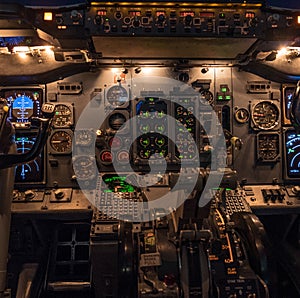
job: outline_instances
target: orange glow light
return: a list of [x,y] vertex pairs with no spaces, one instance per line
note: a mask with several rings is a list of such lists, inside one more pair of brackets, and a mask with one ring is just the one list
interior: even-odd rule
[[44,21],[52,21],[53,20],[53,16],[52,12],[44,12]]

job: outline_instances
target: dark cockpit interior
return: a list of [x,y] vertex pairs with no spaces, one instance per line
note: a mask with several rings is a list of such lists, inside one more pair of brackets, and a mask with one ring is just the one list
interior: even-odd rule
[[266,0],[146,1],[22,0],[16,1],[0,0],[0,298],[244,298],[300,298],[300,1]]

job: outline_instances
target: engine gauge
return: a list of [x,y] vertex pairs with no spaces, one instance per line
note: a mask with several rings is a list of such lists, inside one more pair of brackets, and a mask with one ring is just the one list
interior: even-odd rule
[[72,131],[70,130],[58,130],[53,132],[50,138],[50,145],[51,151],[49,151],[53,154],[67,154],[71,153],[72,149]]
[[129,97],[128,91],[122,86],[120,85],[114,85],[108,89],[106,95],[106,99],[111,106],[116,107],[124,106],[127,101],[128,103]]
[[[110,127],[112,129],[117,131],[118,130],[125,128],[125,124],[126,120],[127,120],[125,115],[122,113],[116,112],[111,114],[108,119],[108,124]],[[124,125],[124,128],[123,126]]]
[[91,156],[81,155],[79,155],[74,157],[72,161],[73,165],[73,168],[76,175],[76,178],[82,180],[89,180],[95,178],[96,172],[97,172],[96,167],[95,158]]
[[286,160],[287,176],[291,178],[299,178],[300,176],[300,134],[297,134],[295,131],[291,130],[287,130],[285,134],[285,144]]
[[56,104],[55,109],[55,113],[53,119],[53,126],[56,128],[64,128],[71,127],[73,124],[73,108],[72,104],[64,103],[65,104],[59,103],[61,104]]
[[81,146],[90,146],[95,140],[95,136],[96,138],[95,132],[91,129],[81,129],[75,131],[75,144]]
[[257,129],[268,130],[273,129],[277,127],[279,123],[279,110],[277,106],[273,103],[269,101],[261,101],[253,106],[252,109],[252,121],[254,126],[253,127]]
[[249,111],[245,108],[239,108],[235,111],[234,116],[235,119],[238,123],[243,124],[247,122],[248,122],[248,121],[250,117]]
[[279,147],[280,149],[279,142],[279,134],[275,133],[259,133],[257,136],[257,156],[259,161],[264,162],[268,162],[277,161],[277,159],[279,155]]

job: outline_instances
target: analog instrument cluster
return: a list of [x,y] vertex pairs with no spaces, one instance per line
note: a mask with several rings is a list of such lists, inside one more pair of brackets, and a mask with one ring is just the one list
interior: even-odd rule
[[131,96],[130,88],[124,84],[119,83],[114,85],[109,86],[104,89],[104,94],[106,117],[100,129],[97,134],[96,143],[96,157],[98,166],[101,171],[111,171],[113,164],[117,163],[119,166],[123,167],[129,163],[129,154],[130,142],[132,142],[131,128],[128,121],[132,112],[130,100]]
[[153,154],[157,158],[165,158],[168,154],[168,149],[169,147],[167,135],[168,135],[168,120],[167,116],[169,108],[168,107],[168,103],[164,100],[157,97],[146,97],[140,100],[136,105],[135,110],[135,114],[137,115],[136,126],[136,130],[137,138],[135,142],[136,154],[136,158],[135,162],[142,162],[148,160]]
[[196,137],[196,128],[198,127],[196,124],[195,111],[196,107],[194,98],[184,97],[186,98],[180,98],[175,101],[178,102],[174,104],[175,116],[176,121],[177,119],[175,130],[175,136],[176,144],[175,155],[177,159],[184,160],[192,160],[196,157],[197,148],[195,143]]

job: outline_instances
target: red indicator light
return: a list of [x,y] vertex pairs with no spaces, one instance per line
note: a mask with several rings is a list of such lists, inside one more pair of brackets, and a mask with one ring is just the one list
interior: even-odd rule
[[192,11],[181,11],[180,13],[180,17],[192,16],[193,18],[195,15],[196,14]]
[[248,18],[252,19],[255,18],[255,13],[253,12],[246,12],[245,17]]
[[97,15],[102,16],[106,16],[107,12],[106,10],[98,10],[97,13]]

